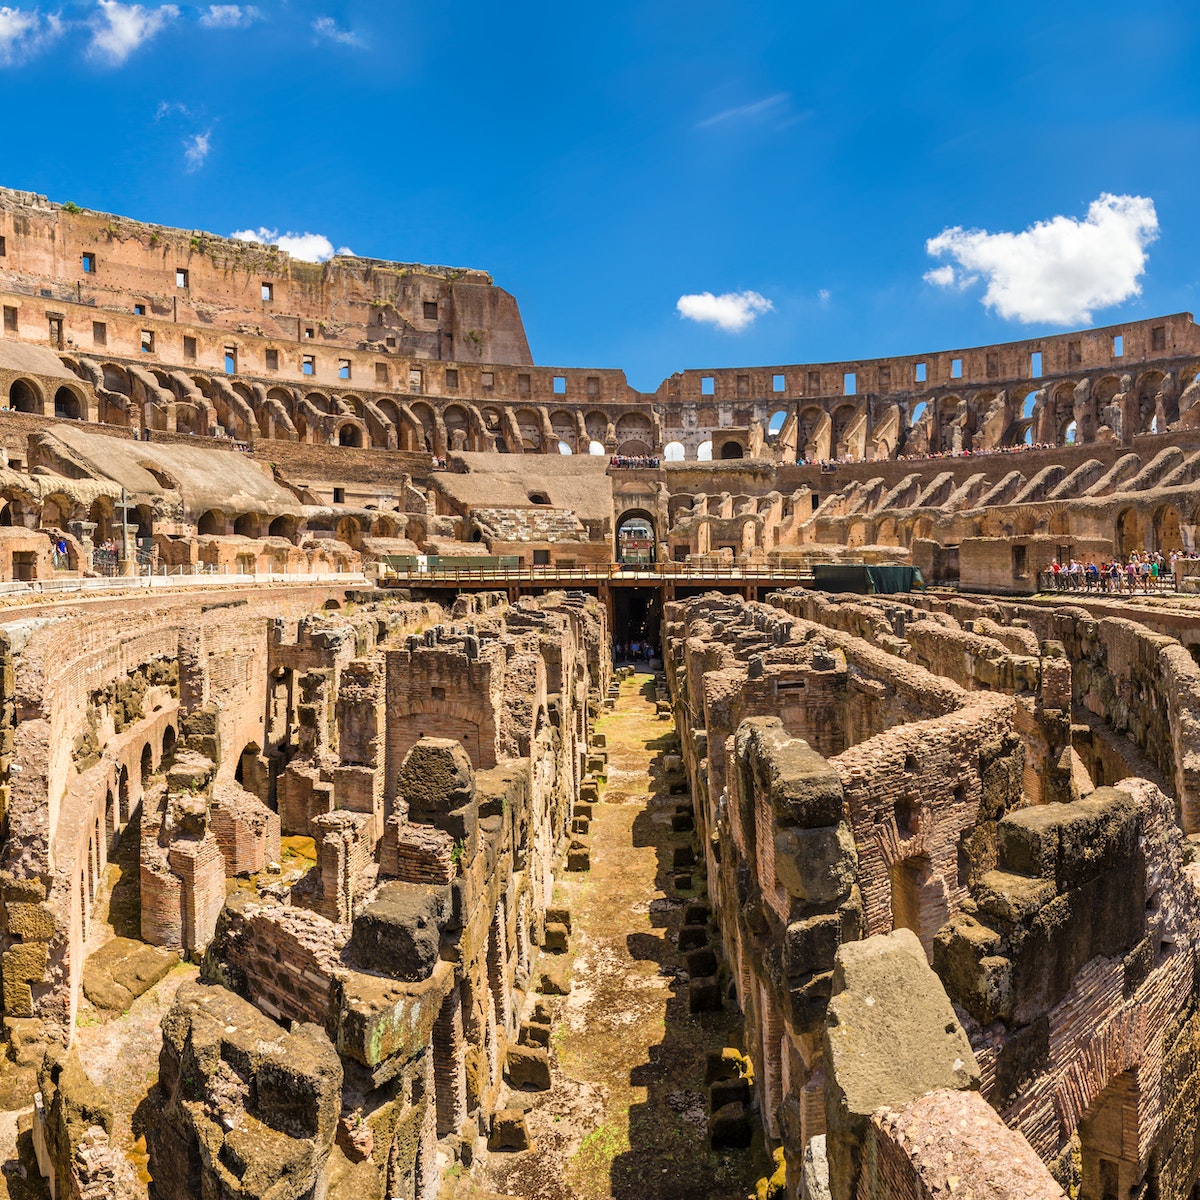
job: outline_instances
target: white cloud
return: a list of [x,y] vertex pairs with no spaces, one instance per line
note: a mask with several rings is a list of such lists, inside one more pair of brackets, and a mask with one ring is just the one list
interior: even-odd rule
[[173,3],[150,9],[140,4],[124,4],[116,0],[97,0],[100,11],[92,25],[92,37],[88,52],[112,65],[120,65],[141,45],[155,36],[171,21],[179,17],[179,8]]
[[1090,205],[1084,220],[1058,215],[1018,233],[948,228],[925,244],[928,253],[935,257],[951,256],[962,270],[956,272],[951,264],[929,270],[924,278],[933,285],[967,287],[981,275],[988,282],[982,303],[1008,319],[1064,325],[1090,323],[1094,309],[1109,307],[1141,293],[1139,278],[1145,270],[1148,245],[1156,239],[1159,227],[1153,201],[1145,197],[1104,193]]
[[195,172],[201,168],[206,160],[211,148],[210,140],[211,130],[200,134],[195,134],[184,141],[186,170],[190,173]]
[[775,114],[790,101],[789,93],[776,93],[755,102],[723,110],[696,123],[696,128],[704,128],[736,120],[756,119]]
[[260,10],[253,5],[214,4],[201,14],[199,20],[201,25],[208,28],[244,28],[254,23],[261,15]]
[[312,29],[319,39],[322,38],[333,41],[341,45],[357,47],[363,44],[357,35],[351,31],[340,29],[332,17],[323,16],[313,20]]
[[0,67],[17,65],[33,57],[63,32],[63,23],[58,15],[48,15],[43,17],[37,9],[29,10],[0,5]]
[[821,288],[818,292],[818,297],[819,301],[822,305],[826,305],[830,302],[832,294],[829,289]]
[[[257,229],[248,229],[233,232],[230,237],[237,240],[276,245],[296,259],[312,262],[323,262],[334,256],[335,250],[331,241],[323,235],[306,232],[301,234],[290,232],[280,235],[277,230],[261,227]],[[354,256],[353,251],[346,247],[338,247],[337,255]]]
[[923,277],[925,281],[933,285],[947,287],[953,285],[956,279],[955,268],[949,264],[928,270]]
[[711,324],[727,332],[739,332],[751,325],[759,314],[774,310],[772,302],[755,291],[715,295],[710,292],[682,295],[677,302],[677,309],[682,317],[701,323]]

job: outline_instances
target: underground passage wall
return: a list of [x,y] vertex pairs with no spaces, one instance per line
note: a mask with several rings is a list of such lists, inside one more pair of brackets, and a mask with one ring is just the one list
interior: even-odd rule
[[[134,1120],[147,1141],[147,1168],[158,1196],[350,1194],[432,1198],[448,1164],[483,1150],[508,1071],[548,1051],[523,1044],[522,997],[532,986],[557,872],[562,868],[581,782],[589,770],[591,718],[608,686],[608,631],[598,602],[559,593],[514,605],[494,593],[465,596],[450,610],[338,587],[134,601],[9,624],[4,648],[6,837],[2,869],[4,1024],[11,1053],[39,1071],[35,1139],[43,1166],[69,1194],[141,1195],[119,1141],[131,1118],[92,1092],[75,1050],[75,1017],[85,985],[94,996],[99,962],[120,951],[146,978],[119,975],[132,1001],[182,958],[196,965],[164,1017],[158,1071]],[[121,861],[118,887],[135,886],[137,933],[113,938],[110,857]],[[95,1115],[91,1129],[67,1116],[78,1109]],[[256,1129],[253,1158],[242,1138]]]
[[[1200,898],[1186,834],[1190,725],[1170,717],[1192,658],[1178,644],[1145,628],[1100,630],[1088,614],[934,599],[833,597],[799,590],[774,594],[768,606],[715,595],[666,606],[666,669],[731,990],[742,1009],[763,1129],[783,1146],[796,1195],[925,1195],[931,1176],[914,1148],[936,1123],[906,1142],[870,1115],[878,1104],[921,1105],[955,1125],[955,1154],[995,1179],[996,1195],[1135,1194],[1188,1197],[1197,1177],[1194,977]],[[941,1026],[912,1032],[903,1070],[886,1047],[941,1004],[973,1057],[977,1081],[954,1074]],[[844,1014],[871,994],[892,1009],[890,1033],[872,1041],[866,1023],[843,1028]],[[884,941],[910,930],[920,964],[908,999],[885,982],[909,960]],[[977,1089],[1001,1121],[974,1143],[967,1094]],[[1004,1179],[1001,1162],[1032,1163],[1020,1186]],[[854,1118],[870,1069],[874,1100]],[[1097,754],[1094,737],[1115,750]]]

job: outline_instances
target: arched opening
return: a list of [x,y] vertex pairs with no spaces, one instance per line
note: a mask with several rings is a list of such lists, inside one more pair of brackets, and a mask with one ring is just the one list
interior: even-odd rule
[[140,777],[142,788],[144,789],[147,781],[153,773],[153,751],[151,746],[148,742],[143,748],[140,760]]
[[683,443],[676,441],[670,441],[664,447],[664,460],[669,462],[676,461],[684,461],[686,458],[686,451]]
[[297,526],[296,518],[289,515],[282,515],[272,520],[269,527],[269,536],[285,538],[290,540],[294,537]]
[[1068,445],[1074,445],[1077,438],[1077,423],[1072,419],[1066,426],[1063,433],[1062,440],[1063,444]]
[[1022,419],[1031,419],[1033,415],[1038,395],[1037,391],[1030,391],[1026,396],[1022,406]]
[[538,505],[550,505],[550,500],[547,494],[542,492],[530,492],[528,497],[531,504]]
[[1116,539],[1118,554],[1125,559],[1136,550],[1140,552],[1145,546],[1145,541],[1141,518],[1135,509],[1130,508],[1121,512],[1117,518]]
[[54,400],[54,408],[55,416],[59,418],[76,420],[80,419],[81,415],[79,400],[70,388],[63,386],[57,390]]
[[358,425],[350,423],[342,425],[338,433],[338,444],[347,447],[362,448],[362,432]]
[[173,753],[176,742],[176,732],[174,726],[167,726],[163,734],[162,746],[160,760],[160,764],[167,762]]
[[40,413],[41,405],[38,393],[34,386],[26,380],[18,379],[11,384],[9,391],[9,408],[15,411],[32,414]]
[[1155,549],[1164,555],[1183,550],[1183,543],[1180,525],[1180,516],[1178,510],[1174,505],[1167,504],[1162,506],[1155,512],[1153,524],[1154,530]]
[[1136,1071],[1132,1068],[1116,1076],[1096,1097],[1080,1120],[1077,1130],[1080,1144],[1082,1175],[1080,1196],[1086,1200],[1118,1200],[1138,1194],[1143,1177],[1139,1162],[1138,1114],[1140,1110]]
[[697,449],[697,461],[711,461],[713,457],[713,444],[710,440],[701,443]]
[[628,510],[618,521],[616,545],[618,563],[643,566],[651,564],[655,561],[655,538],[653,518],[646,510]]
[[258,524],[258,515],[253,513],[246,513],[237,517],[234,522],[234,535],[253,537],[257,536]]
[[[937,931],[949,916],[949,906],[945,888],[940,876],[933,873],[928,858],[913,857],[893,864],[890,870],[891,877],[893,928],[906,928],[912,930],[922,942],[928,954],[932,955],[933,939]],[[896,816],[898,837],[915,836],[918,817],[914,815],[915,805],[899,808]]]
[[914,406],[910,416],[910,425],[916,425],[923,417],[927,409],[927,402],[922,401]]
[[726,441],[721,448],[720,456],[722,460],[733,460],[743,458],[744,454],[743,448],[740,443],[733,441]]
[[356,550],[360,549],[362,537],[361,526],[357,518],[346,516],[339,520],[336,531],[337,539]]
[[566,441],[560,440],[558,443],[558,450],[561,455],[570,455],[574,453],[571,447]]
[[121,766],[118,777],[118,809],[121,826],[124,826],[129,821],[131,811],[129,777],[128,768]]
[[787,412],[781,409],[772,414],[768,424],[768,435],[773,438],[778,436],[786,421],[787,417]]
[[594,456],[603,456],[606,452],[604,444],[596,440],[591,440],[589,443],[588,454]]
[[224,532],[224,519],[214,510],[209,510],[202,514],[197,523],[198,535],[218,535]]

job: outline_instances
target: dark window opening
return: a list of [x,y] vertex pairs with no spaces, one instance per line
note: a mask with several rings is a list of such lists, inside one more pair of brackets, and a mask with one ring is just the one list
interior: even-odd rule
[[10,332],[16,332],[18,328],[18,311],[16,307],[12,306],[3,306],[3,322],[4,330]]
[[135,303],[134,308],[134,315],[138,315],[142,316],[146,315],[146,305],[143,303]]
[[1026,578],[1028,574],[1027,557],[1027,547],[1022,545],[1012,547],[1012,571],[1013,577],[1018,579]]
[[154,332],[149,330],[142,330],[140,336],[140,352],[145,353],[154,353]]
[[266,369],[271,370],[279,370],[279,351],[276,349],[268,349],[265,353],[265,357]]
[[345,492],[344,488],[338,487],[333,487],[333,503],[337,504],[341,504],[345,503]]
[[435,301],[423,301],[423,311],[424,319],[437,321],[438,317],[438,303]]
[[389,376],[387,364],[383,363],[375,363],[375,376],[377,384],[387,385],[389,381]]
[[95,346],[107,346],[107,331],[106,322],[93,322],[93,341]]
[[305,327],[304,330],[303,335],[305,339],[313,339],[315,335],[314,327]]
[[197,342],[195,337],[185,335],[183,341],[183,346],[184,358],[191,360],[195,360],[197,356]]
[[450,368],[445,370],[445,386],[447,390],[457,390],[459,386],[459,370]]
[[4,236],[0,236],[0,257],[6,256],[6,240]]
[[82,256],[82,269],[84,273],[95,273],[96,269],[96,257],[94,253],[84,253]]
[[1166,326],[1156,326],[1151,328],[1151,349],[1159,351],[1166,349]]
[[61,350],[64,346],[64,339],[63,318],[60,316],[48,316],[48,321],[49,339],[52,345]]
[[549,565],[550,561],[550,553],[548,549],[535,549],[533,552],[533,565]]

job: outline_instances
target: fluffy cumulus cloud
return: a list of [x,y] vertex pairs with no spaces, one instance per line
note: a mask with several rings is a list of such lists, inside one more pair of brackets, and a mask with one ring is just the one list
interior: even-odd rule
[[197,171],[204,165],[211,148],[211,130],[189,136],[184,143],[184,155],[186,168],[189,173]]
[[258,8],[252,5],[218,4],[208,6],[207,10],[202,11],[199,19],[201,25],[210,28],[245,28],[260,18],[261,14]]
[[925,279],[934,286],[966,288],[980,278],[987,280],[983,303],[1007,319],[1065,325],[1091,323],[1093,311],[1114,305],[1141,293],[1139,279],[1146,267],[1147,248],[1157,236],[1159,225],[1153,201],[1142,196],[1103,194],[1090,205],[1084,220],[1060,215],[1017,233],[950,227],[925,243],[929,255],[954,261],[926,272]]
[[92,36],[88,51],[95,57],[112,65],[120,65],[139,47],[154,37],[179,16],[179,7],[173,4],[149,7],[138,4],[124,4],[116,0],[97,0],[99,11],[92,25]]
[[[280,235],[278,231],[265,227],[235,231],[230,235],[233,239],[258,243],[275,245],[296,259],[312,262],[323,262],[334,256],[335,250],[331,241],[323,235],[306,232],[298,234],[291,232]],[[338,255],[353,256],[352,249],[343,246],[336,249]]]
[[318,39],[328,40],[342,45],[356,47],[362,44],[358,36],[351,31],[340,28],[332,17],[323,16],[313,20],[312,29]]
[[0,66],[14,66],[32,58],[63,32],[63,23],[58,15],[43,15],[36,9],[28,10],[7,6],[0,6]]
[[726,332],[739,332],[750,326],[760,314],[772,311],[774,306],[771,301],[755,291],[745,291],[738,293],[724,293],[717,296],[710,292],[683,295],[678,299],[676,307],[682,317],[700,323],[711,324]]

